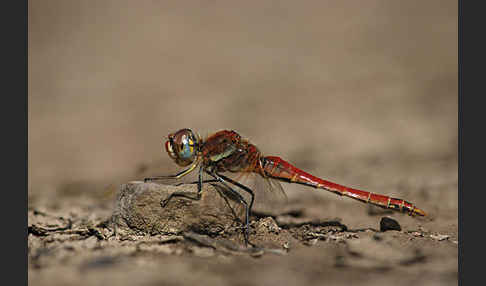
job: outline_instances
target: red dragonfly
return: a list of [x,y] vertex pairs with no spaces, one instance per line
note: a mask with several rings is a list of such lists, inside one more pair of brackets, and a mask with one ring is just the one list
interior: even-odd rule
[[[145,178],[144,182],[162,179],[178,179],[192,172],[199,166],[198,187],[197,197],[190,197],[182,193],[173,193],[160,204],[164,207],[172,197],[180,196],[195,200],[201,199],[202,184],[209,182],[218,182],[224,185],[245,207],[245,243],[248,243],[249,225],[249,217],[255,197],[253,190],[233,179],[220,173],[226,172],[239,173],[255,173],[266,179],[274,179],[291,183],[297,183],[325,190],[366,203],[414,215],[425,216],[425,212],[411,203],[404,200],[348,187],[316,177],[296,167],[279,157],[273,156],[263,156],[257,147],[234,131],[223,130],[215,133],[203,140],[199,134],[195,133],[190,129],[182,129],[174,133],[169,134],[165,146],[167,153],[181,167],[189,167],[175,175],[165,176],[160,176]],[[230,184],[249,194],[251,199],[249,204],[242,195],[235,191]],[[204,172],[214,179],[208,180],[203,180]]]

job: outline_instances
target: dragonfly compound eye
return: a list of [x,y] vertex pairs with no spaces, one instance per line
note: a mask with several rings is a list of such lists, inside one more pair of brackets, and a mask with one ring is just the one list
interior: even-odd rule
[[176,158],[177,160],[177,157],[174,151],[173,145],[173,141],[171,140],[167,140],[165,143],[165,147],[167,152],[171,158],[175,160]]
[[196,158],[197,153],[198,139],[190,129],[182,129],[173,134],[169,135],[169,139],[166,143],[166,149],[170,157],[174,159],[178,165],[182,166],[186,166],[194,162]]

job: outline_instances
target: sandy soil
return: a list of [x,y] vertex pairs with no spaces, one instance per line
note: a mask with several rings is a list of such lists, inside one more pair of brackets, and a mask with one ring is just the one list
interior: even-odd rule
[[[231,4],[224,1],[184,4],[174,1],[102,1],[29,1],[29,182],[28,237],[29,285],[188,285],[199,284],[226,285],[457,285],[458,200],[457,147],[457,3],[453,1],[354,1],[318,1],[301,4],[294,1]],[[252,235],[263,248],[243,249],[239,229],[223,235],[201,233],[165,234],[120,233],[115,237],[108,221],[113,212],[116,190],[121,184],[147,176],[174,173],[179,169],[163,151],[162,140],[169,133],[187,126],[205,135],[220,129],[234,129],[254,143],[267,155],[279,155],[310,173],[342,184],[406,199],[430,214],[422,219],[370,208],[365,204],[299,185],[285,184],[289,211],[270,216],[256,212],[252,217]],[[398,222],[402,230],[380,231],[380,220],[387,216]]]

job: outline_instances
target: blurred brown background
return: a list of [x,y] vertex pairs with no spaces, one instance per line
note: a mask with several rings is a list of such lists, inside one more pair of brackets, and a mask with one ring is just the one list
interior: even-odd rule
[[[426,223],[401,215],[395,216],[406,231],[424,226],[432,233],[445,233],[451,237],[449,242],[416,241],[426,255],[426,264],[396,269],[386,275],[378,271],[370,276],[367,268],[312,270],[334,249],[331,243],[324,251],[296,252],[283,260],[245,260],[253,275],[244,274],[237,262],[228,265],[221,281],[233,281],[232,273],[239,273],[243,286],[248,280],[314,283],[324,279],[332,284],[398,285],[396,277],[405,285],[457,285],[457,234],[458,60],[457,1],[441,0],[419,1],[358,0],[340,1],[82,1],[29,1],[29,208],[49,209],[53,203],[59,213],[107,215],[111,210],[96,206],[97,198],[81,195],[103,193],[107,185],[142,179],[144,175],[172,174],[178,169],[165,152],[162,143],[168,133],[187,127],[206,135],[221,129],[234,129],[257,145],[264,154],[281,156],[297,166],[318,176],[350,186],[407,199],[427,211],[432,219]],[[319,217],[338,217],[350,228],[377,228],[378,218],[366,215],[366,205],[328,193],[286,184],[290,202],[296,198],[308,206],[307,213]],[[207,261],[164,256],[162,260],[145,262],[158,268],[154,271],[130,267],[113,271],[112,280],[137,285],[132,279],[151,279],[153,274],[183,276],[182,269],[205,269]],[[79,280],[77,270],[61,279],[58,267],[74,265],[52,258],[52,267],[28,276],[42,285],[52,285],[52,281]],[[74,183],[77,209],[64,196]],[[208,272],[198,272],[201,277],[212,277],[210,272],[221,273],[216,259]],[[256,265],[275,261],[273,272]],[[93,278],[93,285],[101,285],[103,279]],[[296,270],[310,266],[306,275]],[[162,265],[175,265],[164,273]],[[136,170],[147,165],[145,173]]]
[[[375,168],[398,157],[419,159],[436,154],[457,155],[457,9],[456,1],[271,1],[189,1],[48,1],[29,1],[29,192],[34,193],[54,187],[61,181],[106,180],[129,176],[138,164],[164,160],[171,170],[176,170],[162,148],[161,140],[170,132],[187,126],[205,135],[223,128],[236,130],[256,143],[264,153],[282,156],[316,173],[341,181],[349,179],[335,173],[339,167],[358,173],[352,163],[359,155],[380,162]],[[396,174],[406,179],[410,174]]]

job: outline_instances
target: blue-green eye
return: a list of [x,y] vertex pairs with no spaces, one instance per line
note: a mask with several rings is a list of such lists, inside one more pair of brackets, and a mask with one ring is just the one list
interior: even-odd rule
[[183,135],[182,137],[182,141],[181,148],[179,152],[179,157],[182,159],[186,160],[191,158],[194,154],[194,150],[195,150],[194,146],[194,142],[190,137]]
[[177,164],[181,166],[186,166],[194,162],[197,156],[197,150],[199,142],[199,138],[189,129],[182,129],[172,134],[169,134],[169,140],[165,143],[166,150],[171,158],[174,159]]

